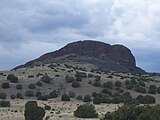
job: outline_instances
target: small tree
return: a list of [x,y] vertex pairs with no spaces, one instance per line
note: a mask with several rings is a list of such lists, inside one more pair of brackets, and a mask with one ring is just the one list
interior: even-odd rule
[[70,91],[69,94],[70,98],[75,98],[76,94],[72,91]]
[[83,101],[84,102],[91,102],[92,100],[90,95],[85,95]]
[[156,94],[157,88],[155,85],[150,85],[149,88],[148,93],[152,94]]
[[69,95],[65,94],[63,94],[61,98],[61,101],[70,101],[70,99]]
[[49,84],[51,83],[51,79],[47,74],[46,72],[45,74],[41,79],[42,82]]
[[34,92],[32,90],[28,90],[25,92],[25,96],[29,97],[33,97],[34,96]]
[[40,87],[42,86],[42,82],[39,81],[35,84]]
[[66,83],[71,83],[75,81],[75,78],[70,76],[67,76],[65,77]]
[[93,103],[96,104],[101,104],[102,102],[102,97],[98,96],[97,96],[93,98]]
[[88,104],[83,104],[85,105],[81,105],[76,109],[78,110],[74,111],[74,116],[80,118],[97,118],[98,116],[98,114],[95,109],[94,105]]
[[103,82],[103,87],[106,88],[112,89],[113,85],[113,82],[112,81],[108,81],[104,83]]
[[35,102],[30,102],[30,100],[28,104],[28,101],[25,106],[25,110],[24,117],[25,115],[25,120],[43,120],[44,115],[45,117],[45,112],[44,108],[37,106],[37,103]]
[[75,98],[78,100],[83,100],[83,97],[80,95],[79,95]]
[[13,83],[18,83],[18,77],[17,77],[14,75],[13,74],[9,74],[7,77],[7,81],[8,80]]
[[0,107],[10,107],[10,101],[0,101]]
[[4,93],[0,93],[0,99],[6,99],[7,95]]
[[121,87],[122,83],[120,81],[116,81],[115,83],[115,87]]
[[33,84],[29,84],[28,87],[30,89],[35,89],[37,87]]
[[2,88],[5,89],[10,88],[10,87],[9,83],[5,82],[6,83],[2,83]]
[[72,83],[72,87],[76,88],[80,87],[80,83],[76,81]]

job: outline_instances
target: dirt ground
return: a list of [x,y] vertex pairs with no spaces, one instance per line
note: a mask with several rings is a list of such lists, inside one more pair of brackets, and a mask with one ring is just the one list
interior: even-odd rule
[[[50,118],[49,120],[99,120],[100,117],[103,117],[104,114],[109,111],[114,111],[120,106],[122,106],[122,104],[118,105],[114,104],[107,104],[95,105],[96,109],[97,110],[99,114],[99,118],[95,119],[85,119],[75,118],[73,114],[74,111],[76,110],[77,106],[83,104],[83,102],[75,101],[68,102],[54,101],[37,101],[39,106],[45,107],[43,106],[46,105],[50,105],[52,109],[53,110],[46,111],[46,116],[44,118],[47,116],[51,117]],[[7,108],[0,108],[0,116],[1,114],[0,120],[25,120],[24,115],[24,106],[26,102],[26,100],[12,100],[11,103],[11,107]]]

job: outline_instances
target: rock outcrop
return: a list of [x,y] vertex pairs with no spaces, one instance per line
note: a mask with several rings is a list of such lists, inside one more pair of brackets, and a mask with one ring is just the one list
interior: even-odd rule
[[30,61],[23,65],[21,65],[15,68],[16,69],[22,68],[25,67],[29,67],[42,64],[47,64],[58,61],[59,62],[69,60],[73,60],[79,62],[84,62],[94,64],[98,66],[100,68],[98,69],[103,69],[112,71],[121,72],[129,72],[144,73],[145,71],[137,67],[136,66],[136,62],[135,58],[131,52],[128,48],[122,45],[112,45],[97,41],[86,40],[84,41],[79,41],[71,43],[70,43],[64,47],[54,52],[47,53],[41,56],[37,59]]

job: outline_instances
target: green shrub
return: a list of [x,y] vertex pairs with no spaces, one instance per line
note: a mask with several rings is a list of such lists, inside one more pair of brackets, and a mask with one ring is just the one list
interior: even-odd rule
[[57,98],[58,96],[58,95],[57,91],[53,90],[55,91],[50,92],[49,96],[51,97],[49,98]]
[[72,91],[70,91],[68,95],[71,97],[69,98],[75,98],[76,94]]
[[83,102],[91,102],[92,100],[90,95],[85,95],[83,99]]
[[72,83],[72,87],[76,88],[80,87],[80,83],[76,81]]
[[38,100],[46,101],[51,97],[48,95],[40,95],[42,96],[38,96],[37,99]]
[[80,77],[76,77],[76,81],[81,82],[82,80],[82,78]]
[[101,92],[103,93],[111,96],[112,94],[112,93],[109,89],[105,88],[104,90],[103,88]]
[[34,92],[32,90],[28,90],[25,92],[25,96],[30,97],[34,97]]
[[5,89],[10,88],[10,87],[9,83],[5,82],[6,83],[2,83],[2,88]]
[[102,96],[102,103],[106,103],[110,104],[112,101],[112,99],[106,96]]
[[94,77],[94,75],[90,73],[88,73],[88,78],[90,78]]
[[51,83],[51,79],[45,72],[45,74],[41,79],[42,82],[49,84]]
[[116,81],[115,83],[115,87],[121,87],[122,85],[123,84],[119,81]]
[[157,93],[160,94],[160,87],[157,87]]
[[76,71],[76,73],[75,77],[86,78],[87,76],[85,72],[82,72]]
[[33,84],[29,84],[28,87],[30,89],[35,89],[37,87]]
[[98,81],[95,81],[93,84],[93,86],[98,87],[102,86],[100,85],[102,84]]
[[34,78],[34,75],[29,75],[28,78]]
[[142,93],[146,93],[146,89],[140,86],[136,86],[135,89],[136,92]]
[[45,105],[44,109],[47,110],[51,110],[51,107],[49,105]]
[[37,93],[36,91],[36,97],[42,96],[42,94],[39,90]]
[[147,96],[138,95],[140,96],[136,96],[138,97],[136,98],[139,103],[142,104],[153,104],[157,101],[156,100],[153,96],[145,95]]
[[9,74],[7,77],[7,81],[8,80],[13,83],[18,83],[18,77],[17,77],[14,75],[13,74]]
[[38,81],[36,84],[36,85],[41,87],[42,86],[42,82]]
[[0,99],[6,99],[7,95],[4,93],[0,93]]
[[45,112],[44,108],[40,107],[37,106],[36,102],[32,102],[28,101],[31,103],[28,104],[28,102],[26,103],[27,105],[25,105],[25,110],[24,117],[25,115],[25,120],[43,120],[44,115],[45,117]]
[[94,105],[88,104],[83,104],[85,105],[80,105],[76,110],[75,112],[74,110],[74,116],[80,118],[97,118],[98,116],[98,114],[95,109]]
[[97,82],[101,80],[101,76],[95,76],[95,81],[97,81]]
[[145,87],[146,86],[144,80],[143,82],[142,80],[138,82],[138,86],[139,85],[143,87]]
[[156,94],[157,88],[155,85],[150,85],[149,88],[148,93],[152,94]]
[[0,107],[10,107],[10,101],[0,101]]
[[22,89],[22,85],[21,84],[17,84],[16,87],[16,89],[21,90]]
[[23,97],[21,93],[17,93],[16,97],[20,99],[23,99]]
[[11,95],[10,97],[11,99],[15,99],[17,97],[15,95]]
[[93,104],[101,104],[102,102],[102,97],[98,96],[97,96],[93,98]]
[[69,95],[65,94],[63,94],[61,98],[61,101],[70,101],[70,99]]
[[106,88],[112,89],[113,85],[113,82],[112,81],[108,81],[104,83],[103,82],[103,87]]
[[71,83],[75,81],[75,78],[70,76],[67,76],[65,77],[66,83]]
[[78,100],[83,100],[83,97],[80,95],[79,95],[75,98]]

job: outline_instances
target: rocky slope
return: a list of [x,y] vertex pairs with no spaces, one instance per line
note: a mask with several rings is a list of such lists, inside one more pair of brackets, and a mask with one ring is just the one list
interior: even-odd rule
[[61,63],[72,61],[79,63],[87,63],[96,65],[98,68],[98,69],[111,71],[122,72],[129,72],[144,73],[145,71],[140,68],[136,67],[136,62],[135,58],[131,52],[128,48],[122,45],[112,45],[97,41],[85,40],[87,41],[79,41],[71,43],[60,49],[54,52],[47,53],[41,56],[37,59],[30,61],[23,65],[21,65],[13,69],[17,69],[27,67],[31,67],[37,65],[48,64],[56,62]]

